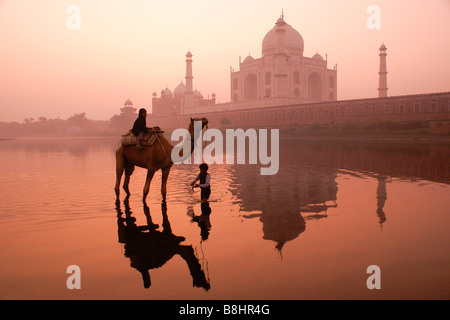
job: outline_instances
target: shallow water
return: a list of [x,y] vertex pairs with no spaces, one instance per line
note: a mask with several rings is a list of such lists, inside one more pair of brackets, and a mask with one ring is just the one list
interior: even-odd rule
[[[353,299],[450,299],[449,214],[450,177],[449,170],[450,148],[448,144],[346,141],[310,141],[282,138],[280,142],[280,169],[276,176],[260,176],[259,165],[211,165],[212,187],[209,219],[202,216],[199,191],[191,192],[187,184],[198,172],[197,165],[176,165],[171,171],[168,184],[167,207],[161,206],[160,173],[154,177],[146,205],[141,200],[146,171],[137,168],[131,178],[131,198],[125,202],[123,191],[117,204],[114,192],[116,139],[64,138],[60,139],[22,139],[0,142],[2,185],[0,195],[0,299]],[[66,281],[70,275],[66,271],[69,265],[78,265],[81,271],[81,289],[68,290]],[[366,284],[369,265],[379,265],[381,289],[369,290]]]

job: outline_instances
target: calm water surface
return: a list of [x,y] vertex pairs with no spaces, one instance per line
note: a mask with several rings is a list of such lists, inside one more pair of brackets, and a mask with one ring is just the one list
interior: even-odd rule
[[[198,173],[197,165],[175,165],[169,177],[167,206],[161,206],[160,173],[155,174],[146,205],[141,200],[146,171],[137,168],[131,179],[131,197],[127,202],[122,193],[120,201],[116,203],[114,191],[116,139],[65,138],[61,139],[23,139],[0,142],[2,161],[0,172],[3,181],[0,194],[0,299],[217,299],[395,299],[450,298],[449,166],[450,148],[447,144],[380,142],[307,141],[296,139],[281,139],[280,168],[276,176],[261,176],[258,165],[211,165],[212,193],[208,207],[201,208],[199,191],[192,193],[186,184]],[[81,290],[70,290],[66,288],[67,268],[70,264],[81,267]],[[381,271],[381,290],[368,290],[366,268],[377,264]]]

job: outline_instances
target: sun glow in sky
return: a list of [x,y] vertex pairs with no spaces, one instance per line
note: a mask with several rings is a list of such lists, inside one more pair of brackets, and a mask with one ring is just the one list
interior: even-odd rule
[[[338,65],[338,99],[376,97],[378,84],[378,49],[383,41],[387,45],[388,95],[398,95],[450,91],[450,0],[319,0],[315,1],[297,0],[226,0],[157,1],[137,0],[0,0],[0,121],[21,121],[28,117],[67,118],[76,113],[86,112],[88,119],[106,120],[119,113],[119,109],[128,97],[139,107],[147,107],[150,111],[152,94],[168,87],[173,90],[185,77],[185,54],[189,49],[193,54],[194,86],[206,97],[215,91],[218,103],[230,101],[230,66],[238,71],[239,55],[243,58],[250,54],[255,58],[261,58],[261,43],[284,9],[285,20],[302,35],[305,45],[304,55],[310,57],[318,52],[323,56],[328,55],[328,69]],[[377,5],[380,9],[381,29],[368,29],[369,5]],[[80,28],[71,30],[66,26],[71,14],[66,11],[72,4],[80,9]]]

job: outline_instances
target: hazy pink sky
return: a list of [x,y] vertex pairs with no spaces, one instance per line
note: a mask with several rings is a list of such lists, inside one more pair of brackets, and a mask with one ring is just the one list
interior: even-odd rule
[[[305,42],[304,56],[311,57],[317,51],[324,56],[328,53],[328,68],[338,64],[338,99],[347,99],[377,96],[378,78],[378,49],[383,41],[388,48],[387,62],[389,95],[450,91],[450,0],[314,0],[244,0],[213,1],[209,0],[176,1],[118,0],[0,0],[0,121],[22,121],[27,117],[67,118],[75,113],[86,112],[89,119],[107,119],[120,112],[119,108],[128,97],[139,107],[151,108],[152,92],[158,93],[167,86],[173,90],[185,76],[185,54],[189,49],[193,54],[194,85],[205,97],[216,92],[218,102],[229,102],[229,66],[238,70],[239,55],[245,58],[249,53],[255,58],[261,57],[261,45],[264,35],[273,27],[283,8],[286,22],[300,32]],[[366,11],[370,5],[378,5],[381,10],[381,29],[370,30],[365,23],[370,15]],[[67,29],[67,8],[72,4],[80,7],[80,29],[71,30]]]

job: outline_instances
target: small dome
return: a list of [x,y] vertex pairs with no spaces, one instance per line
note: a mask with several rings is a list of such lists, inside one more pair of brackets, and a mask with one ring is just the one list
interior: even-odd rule
[[286,25],[286,22],[284,21],[284,17],[280,17],[277,21],[276,24],[277,26],[281,26]]
[[179,82],[181,83],[174,89],[174,95],[180,95],[185,94],[186,90],[186,87],[183,82]]
[[186,57],[192,57],[193,56],[191,52],[190,51],[190,50],[186,53]]
[[255,59],[251,56],[250,55],[248,56],[244,59],[243,63],[253,62]]
[[194,97],[198,97],[203,98],[203,95],[196,89],[193,93],[193,95]]
[[173,94],[176,95],[181,94],[185,94],[186,92],[186,87],[183,82],[182,80],[179,85],[173,90]]
[[320,54],[316,53],[312,58],[315,59],[324,61],[322,60],[324,60],[322,56]]
[[172,97],[173,95],[170,89],[167,88],[161,91],[161,97]]
[[388,49],[387,48],[384,44],[384,42],[379,49],[380,51],[384,51]]
[[126,106],[132,106],[133,104],[131,100],[129,99],[127,99],[124,104]]

